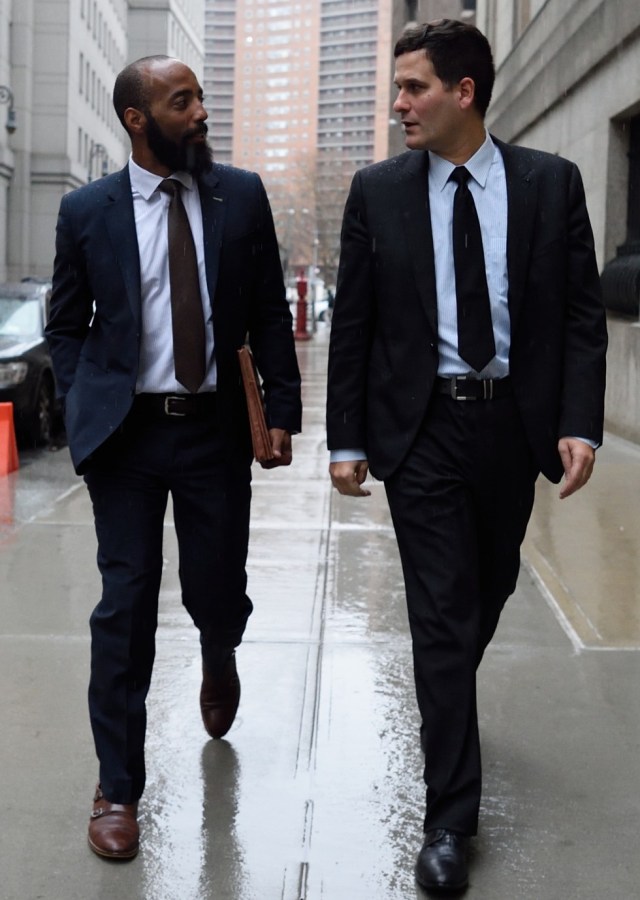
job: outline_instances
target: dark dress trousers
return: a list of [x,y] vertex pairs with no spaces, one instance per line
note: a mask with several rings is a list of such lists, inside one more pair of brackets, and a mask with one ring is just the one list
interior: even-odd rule
[[418,703],[421,715],[427,789],[426,828],[443,827],[469,834],[476,833],[481,779],[475,684],[476,668],[496,627],[504,603],[515,587],[519,566],[519,550],[530,514],[538,472],[558,483],[563,471],[557,447],[560,436],[602,440],[606,329],[592,235],[577,166],[561,158],[495,141],[505,161],[508,211],[507,235],[508,299],[511,330],[509,391],[492,401],[456,401],[435,390],[438,365],[438,317],[428,189],[428,153],[416,150],[364,169],[355,175],[345,210],[339,273],[331,336],[327,418],[329,449],[365,448],[372,474],[385,483],[405,577]]
[[300,380],[272,217],[264,189],[258,175],[215,164],[212,171],[198,180],[202,214],[207,287],[211,299],[218,389],[204,398],[201,416],[172,417],[136,397],[141,331],[141,280],[139,255],[128,167],[64,196],[59,212],[50,318],[47,329],[73,463],[90,490],[98,539],[98,560],[103,586],[102,598],[91,616],[92,658],[89,705],[103,791],[112,803],[131,803],[140,797],[145,783],[144,742],[146,720],[145,703],[154,658],[159,586],[163,567],[162,542],[164,514],[171,493],[180,560],[182,600],[200,631],[204,658],[216,648],[239,645],[252,605],[246,593],[245,567],[249,528],[251,443],[237,357],[247,333],[264,383],[267,424],[296,434],[301,428]]

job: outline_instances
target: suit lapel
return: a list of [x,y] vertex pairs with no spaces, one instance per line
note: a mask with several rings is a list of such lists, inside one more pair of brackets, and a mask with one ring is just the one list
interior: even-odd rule
[[215,171],[201,177],[198,183],[202,212],[205,261],[208,292],[212,305],[215,294],[218,279],[220,255],[224,225],[226,217],[229,199],[228,194],[217,175]]
[[105,204],[105,221],[115,257],[125,284],[127,296],[137,325],[140,326],[141,314],[141,282],[139,254],[128,166],[114,176],[109,186]]
[[514,333],[523,300],[530,255],[538,194],[536,175],[528,154],[522,148],[514,147],[492,138],[502,154],[505,166],[508,208],[507,233],[507,261],[509,286],[508,297],[512,334]]
[[399,174],[397,187],[399,204],[403,221],[405,239],[411,256],[416,286],[431,329],[437,336],[437,301],[434,254],[429,202],[428,177],[428,153],[420,151],[412,151],[404,158],[408,161]]

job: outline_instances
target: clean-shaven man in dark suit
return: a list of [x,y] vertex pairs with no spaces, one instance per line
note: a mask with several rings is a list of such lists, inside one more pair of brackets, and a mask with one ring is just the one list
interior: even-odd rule
[[[139,851],[137,804],[145,786],[145,701],[152,673],[161,574],[163,519],[170,493],[179,548],[182,600],[201,635],[203,673],[200,703],[205,728],[214,739],[224,736],[234,720],[241,690],[234,657],[253,606],[246,592],[246,561],[249,529],[251,442],[237,356],[247,333],[264,382],[267,423],[275,457],[270,467],[291,464],[291,436],[301,428],[300,382],[273,221],[264,189],[258,175],[211,163],[201,86],[193,72],[176,59],[149,56],[126,67],[115,80],[114,107],[130,138],[133,152],[126,168],[63,197],[59,213],[50,318],[47,329],[73,463],[88,485],[94,511],[103,594],[91,617],[91,671],[88,706],[101,771],[89,827],[89,846],[102,857],[129,859]],[[186,317],[174,304],[192,302]]]
[[[466,23],[443,20],[407,30],[396,44],[396,112],[400,114],[409,152],[356,173],[346,205],[329,359],[328,434],[332,483],[344,495],[363,496],[367,471],[384,481],[400,552],[406,589],[427,787],[425,838],[416,866],[417,881],[431,891],[464,889],[468,882],[466,854],[469,836],[476,834],[481,790],[481,769],[476,703],[476,669],[494,632],[505,601],[515,588],[523,539],[534,499],[534,484],[540,471],[553,482],[565,481],[559,495],[565,498],[587,483],[602,436],[606,330],[592,236],[580,175],[574,163],[545,153],[503,144],[486,133],[484,119],[494,80],[491,48],[481,32]],[[479,308],[458,307],[472,268],[460,255],[454,212],[459,179],[471,194],[485,254],[471,288],[486,298],[489,334],[458,336]],[[464,249],[473,242],[470,224],[461,232]]]

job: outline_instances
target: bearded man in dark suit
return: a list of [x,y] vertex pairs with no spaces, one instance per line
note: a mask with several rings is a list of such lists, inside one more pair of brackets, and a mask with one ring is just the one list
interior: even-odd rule
[[247,334],[264,381],[267,420],[274,458],[269,467],[291,464],[291,436],[301,428],[300,380],[273,221],[264,189],[258,175],[214,163],[207,144],[202,90],[194,73],[177,59],[149,56],[126,67],[115,80],[114,107],[130,138],[133,152],[126,168],[63,197],[59,213],[50,318],[47,329],[73,463],[86,480],[94,510],[103,594],[91,617],[90,718],[101,771],[89,827],[89,845],[101,857],[131,859],[139,849],[137,804],[145,786],[145,705],[154,659],[164,515],[170,493],[179,548],[182,600],[201,635],[203,674],[200,701],[204,726],[213,738],[223,737],[234,721],[241,691],[234,657],[253,606],[246,592],[246,561],[249,529],[251,441],[237,354]]
[[566,498],[588,482],[602,437],[606,330],[592,236],[580,174],[574,164],[557,156],[504,144],[489,135],[483,122],[494,82],[493,55],[484,35],[467,23],[443,20],[407,30],[396,44],[396,111],[401,117],[409,152],[356,173],[346,205],[330,348],[327,423],[333,485],[344,495],[364,496],[367,471],[384,481],[400,552],[406,589],[427,784],[425,838],[415,869],[418,881],[429,890],[459,890],[468,884],[466,853],[469,837],[476,834],[481,791],[481,770],[476,701],[476,669],[497,625],[505,601],[515,588],[522,542],[533,505],[535,480],[540,472],[555,483],[565,479],[559,495]]

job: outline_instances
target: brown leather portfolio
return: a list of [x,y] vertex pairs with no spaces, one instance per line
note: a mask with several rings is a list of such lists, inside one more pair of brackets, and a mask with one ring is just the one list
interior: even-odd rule
[[264,414],[264,402],[259,378],[254,360],[249,347],[245,345],[238,350],[240,367],[247,405],[254,456],[257,462],[264,462],[274,459],[271,442]]

